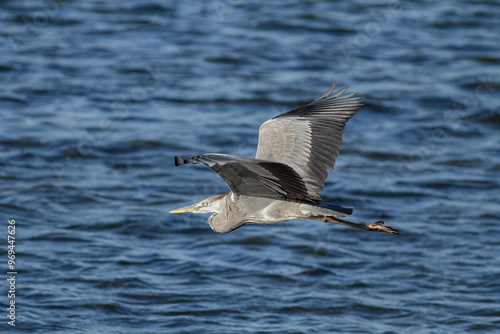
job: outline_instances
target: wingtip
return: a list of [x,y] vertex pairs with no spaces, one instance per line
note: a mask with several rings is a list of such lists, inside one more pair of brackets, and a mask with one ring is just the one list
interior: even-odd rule
[[186,159],[184,159],[178,156],[175,156],[175,165],[176,167],[180,165],[191,163],[195,163],[194,157]]
[[180,158],[182,157],[176,156],[175,157],[175,165],[176,167],[185,163],[184,160],[185,159]]

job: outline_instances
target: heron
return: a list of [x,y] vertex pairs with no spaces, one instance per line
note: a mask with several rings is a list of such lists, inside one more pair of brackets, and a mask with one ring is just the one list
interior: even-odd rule
[[381,220],[367,225],[340,219],[349,215],[354,211],[352,207],[323,203],[321,193],[329,172],[333,171],[342,143],[342,136],[346,123],[364,105],[364,101],[354,93],[345,95],[348,86],[335,92],[336,81],[321,97],[306,105],[281,114],[263,123],[259,129],[258,143],[255,158],[251,158],[215,153],[200,154],[187,159],[175,156],[175,166],[186,164],[205,165],[217,173],[231,189],[227,192],[207,198],[197,203],[170,211],[172,213],[190,213],[212,214],[207,221],[214,232],[227,233],[247,224],[272,224],[298,219],[313,220],[329,223],[336,223],[366,230],[398,234],[398,230],[385,226]]

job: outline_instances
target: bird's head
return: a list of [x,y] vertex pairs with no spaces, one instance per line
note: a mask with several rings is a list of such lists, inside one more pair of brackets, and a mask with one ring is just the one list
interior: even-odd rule
[[170,211],[170,213],[184,213],[188,212],[195,213],[214,213],[208,218],[208,222],[214,231],[220,233],[228,233],[245,224],[241,221],[237,220],[229,220],[227,215],[230,209],[228,206],[228,193],[210,197],[192,205]]
[[221,207],[222,201],[221,195],[216,195],[218,196],[213,196],[203,200],[198,203],[183,207],[170,211],[170,213],[185,213],[187,212],[204,214],[211,213],[218,213],[221,211]]

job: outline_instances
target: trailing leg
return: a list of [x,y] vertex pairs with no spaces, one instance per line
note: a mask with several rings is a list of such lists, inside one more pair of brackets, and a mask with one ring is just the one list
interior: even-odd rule
[[380,221],[367,225],[360,224],[351,222],[334,217],[328,216],[314,216],[309,218],[315,220],[324,222],[335,223],[362,229],[370,231],[383,232],[394,234],[399,234],[399,230],[394,229],[388,226],[382,226],[384,222]]

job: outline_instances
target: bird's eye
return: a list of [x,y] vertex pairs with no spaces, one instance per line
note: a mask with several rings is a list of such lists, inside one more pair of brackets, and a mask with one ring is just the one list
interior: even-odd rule
[[204,201],[203,203],[202,201],[202,206],[208,206],[208,202]]

